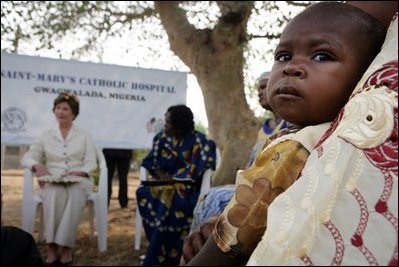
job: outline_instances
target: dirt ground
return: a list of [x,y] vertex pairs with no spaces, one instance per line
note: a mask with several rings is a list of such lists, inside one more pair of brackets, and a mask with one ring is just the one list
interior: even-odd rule
[[[137,172],[130,172],[128,180],[129,186],[129,201],[127,209],[121,209],[117,198],[118,186],[118,178],[114,177],[113,191],[108,216],[108,228],[107,251],[103,253],[99,253],[96,238],[91,240],[89,237],[89,224],[87,218],[87,208],[78,230],[78,236],[74,254],[74,266],[140,266],[139,256],[144,254],[147,243],[142,232],[142,245],[140,251],[134,250],[134,230],[136,206],[135,191],[139,183]],[[22,168],[17,170],[3,170],[1,173],[1,188],[3,204],[2,209],[2,225],[9,225],[21,227],[23,176]],[[44,259],[47,253],[44,244],[39,243],[38,247]],[[34,237],[37,238],[38,225],[36,223]]]

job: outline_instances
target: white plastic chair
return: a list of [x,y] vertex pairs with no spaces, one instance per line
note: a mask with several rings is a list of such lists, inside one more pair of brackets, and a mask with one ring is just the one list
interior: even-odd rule
[[[100,171],[98,188],[97,192],[91,192],[88,196],[87,200],[90,229],[90,237],[94,239],[94,216],[96,221],[98,241],[98,247],[100,252],[106,251],[107,247],[107,234],[108,214],[107,195],[108,193],[107,168],[104,156],[102,150],[96,146],[96,153]],[[43,213],[42,204],[42,200],[39,194],[34,191],[33,174],[30,168],[24,168],[24,175],[23,201],[22,212],[22,229],[32,234],[34,231],[36,212],[39,211],[39,228],[38,241],[44,241],[44,235]]]
[[[142,229],[142,219],[139,210],[138,205],[139,207],[139,203],[137,203],[136,211],[135,232],[135,241],[134,246],[135,250],[139,250],[141,245]],[[209,169],[208,169],[204,171],[200,192],[199,198],[200,198],[204,195],[210,190],[211,186],[211,182],[214,171],[215,170]],[[140,168],[140,174],[139,179],[141,183],[141,181],[145,181],[148,179],[149,173],[147,169],[142,166]],[[220,162],[220,153],[218,149],[217,148],[216,155],[216,168],[219,166]]]

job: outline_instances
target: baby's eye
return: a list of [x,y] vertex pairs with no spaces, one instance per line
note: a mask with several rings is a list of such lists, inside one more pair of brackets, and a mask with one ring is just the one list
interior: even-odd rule
[[333,60],[333,56],[331,55],[327,52],[319,52],[315,53],[312,57],[313,60],[320,61],[329,61]]
[[288,61],[292,59],[292,56],[290,54],[286,53],[280,53],[275,56],[275,61],[282,62]]

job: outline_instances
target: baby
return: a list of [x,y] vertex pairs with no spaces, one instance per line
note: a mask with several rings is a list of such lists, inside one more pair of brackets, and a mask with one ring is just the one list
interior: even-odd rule
[[274,198],[291,186],[299,177],[310,153],[349,99],[350,95],[363,74],[378,53],[384,40],[386,31],[382,24],[372,16],[354,7],[338,2],[320,2],[309,7],[288,23],[281,36],[280,41],[275,51],[275,62],[272,68],[267,90],[269,103],[275,112],[289,122],[304,128],[294,134],[287,135],[274,141],[258,156],[251,168],[239,174],[236,193],[220,217],[213,232],[213,238],[209,238],[197,255],[190,261],[188,265],[228,265],[245,263],[265,233],[268,208]]

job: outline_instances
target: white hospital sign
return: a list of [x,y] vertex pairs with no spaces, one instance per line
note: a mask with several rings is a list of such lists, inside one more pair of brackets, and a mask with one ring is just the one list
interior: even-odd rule
[[150,148],[155,124],[163,120],[165,111],[170,105],[186,104],[187,80],[187,73],[182,72],[119,66],[115,65],[89,63],[70,60],[60,60],[47,58],[1,53],[1,143],[8,144],[30,144],[40,135],[43,130],[57,127],[57,123],[52,112],[53,101],[60,92],[68,92],[78,95],[80,102],[80,112],[73,124],[90,131],[96,144],[101,147],[118,148]]

